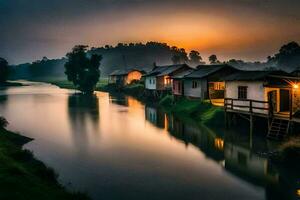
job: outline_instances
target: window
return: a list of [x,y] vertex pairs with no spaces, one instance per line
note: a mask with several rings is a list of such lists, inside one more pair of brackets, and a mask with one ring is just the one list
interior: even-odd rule
[[247,99],[247,86],[238,86],[238,99]]
[[152,79],[149,79],[149,84],[152,84]]
[[192,81],[192,88],[197,88],[198,86],[198,82],[196,81]]
[[214,90],[224,90],[225,89],[225,85],[224,82],[215,82],[214,85]]

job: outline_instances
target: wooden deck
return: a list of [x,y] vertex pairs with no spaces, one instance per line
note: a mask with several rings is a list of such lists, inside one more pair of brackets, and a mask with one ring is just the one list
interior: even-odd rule
[[224,101],[224,106],[225,112],[241,114],[254,116],[266,118],[272,118],[284,120],[291,121],[298,123],[300,123],[300,118],[297,118],[293,117],[293,113],[288,111],[286,112],[275,112],[271,109],[268,101],[262,101],[246,99],[239,99],[225,98]]

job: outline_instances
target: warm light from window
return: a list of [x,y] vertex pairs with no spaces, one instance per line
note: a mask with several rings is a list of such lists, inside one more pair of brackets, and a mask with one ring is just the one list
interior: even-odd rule
[[299,195],[300,197],[300,189],[297,189],[296,193],[298,197]]
[[214,143],[215,147],[220,150],[223,150],[224,148],[224,140],[223,140],[220,138],[215,138]]

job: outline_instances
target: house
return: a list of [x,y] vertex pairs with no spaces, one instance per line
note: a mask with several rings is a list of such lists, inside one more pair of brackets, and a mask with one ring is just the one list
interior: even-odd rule
[[118,86],[122,87],[128,84],[132,83],[132,81],[140,80],[142,76],[145,72],[143,70],[133,69],[128,69],[126,70],[116,70],[109,74],[109,83],[115,84]]
[[196,69],[189,69],[187,70],[182,72],[177,74],[177,75],[171,77],[172,81],[172,93],[175,97],[179,96],[183,96],[184,92],[184,82],[183,78],[187,75],[193,72]]
[[222,78],[235,72],[238,71],[237,69],[225,64],[221,64],[217,65],[201,65],[197,66],[197,69],[187,75],[183,76],[184,86],[184,96],[192,98],[219,100],[222,102],[224,98],[225,83]]
[[285,116],[288,117],[296,112],[300,106],[300,91],[298,83],[300,79],[282,71],[240,71],[235,73],[224,78],[225,82],[225,96],[227,103],[227,107],[233,110],[249,112],[250,105],[251,103],[251,112],[263,114],[277,114],[283,117]]
[[177,65],[158,66],[154,66],[154,68],[148,73],[144,76],[145,78],[145,87],[147,90],[160,92],[172,90],[172,79],[171,77],[183,72],[192,68],[185,64],[179,64]]

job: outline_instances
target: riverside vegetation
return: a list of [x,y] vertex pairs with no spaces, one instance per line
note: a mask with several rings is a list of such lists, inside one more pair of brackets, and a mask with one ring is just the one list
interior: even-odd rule
[[[154,99],[150,97],[146,97],[144,94],[144,84],[141,82],[137,82],[130,84],[121,89],[123,93],[131,96],[143,102],[148,103],[153,103],[165,110],[164,111],[178,115],[178,117],[193,120],[199,123],[207,125],[213,125],[224,126],[224,111],[222,107],[213,106],[209,101],[203,101],[188,99],[183,97],[175,101],[173,96],[169,94],[162,97],[158,99]],[[109,93],[121,92],[117,90],[114,84],[108,84],[108,79],[100,79],[96,86],[95,90],[98,91],[111,92]],[[64,80],[51,80],[47,82],[58,86],[62,88],[71,89],[77,89],[71,82]]]
[[75,193],[69,192],[62,186],[58,183],[57,179],[58,175],[52,169],[48,167],[40,161],[34,158],[33,154],[29,151],[21,147],[25,144],[33,140],[31,139],[5,129],[7,122],[4,118],[0,117],[0,183],[0,199],[29,200],[41,199],[46,200],[54,200],[52,199],[61,200],[87,200],[90,198],[86,195],[81,193]]

